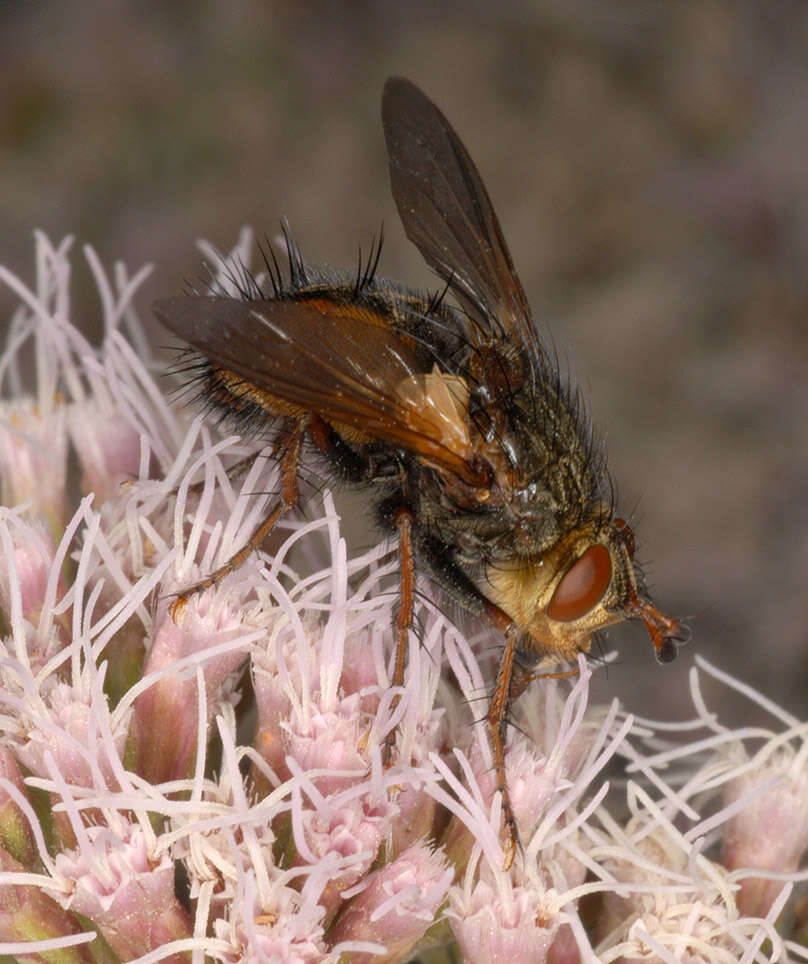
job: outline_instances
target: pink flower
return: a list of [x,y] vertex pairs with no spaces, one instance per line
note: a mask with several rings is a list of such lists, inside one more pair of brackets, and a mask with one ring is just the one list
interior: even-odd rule
[[[0,490],[9,504],[0,510],[0,795],[0,953],[28,960],[66,951],[89,964],[99,932],[120,960],[173,959],[390,962],[408,960],[423,937],[446,940],[468,963],[517,962],[783,960],[787,945],[775,927],[806,852],[806,727],[707,665],[700,667],[773,711],[782,731],[730,731],[706,710],[693,675],[694,719],[681,727],[632,719],[618,708],[589,705],[590,668],[582,658],[575,683],[538,682],[511,708],[515,725],[508,733],[505,770],[523,844],[510,871],[503,871],[502,804],[493,776],[483,710],[500,641],[485,625],[473,644],[451,624],[422,584],[402,691],[390,690],[397,554],[386,542],[354,556],[335,505],[327,490],[277,525],[270,544],[209,588],[171,604],[245,544],[267,513],[278,482],[271,449],[233,437],[219,438],[202,416],[194,417],[162,397],[133,303],[146,271],[130,277],[120,265],[110,279],[92,250],[84,253],[102,298],[104,342],[95,349],[70,324],[70,243],[55,246],[37,236],[37,280],[30,290],[0,267],[0,278],[19,298],[0,365]],[[85,495],[71,507],[64,482],[68,434],[77,452]],[[19,354],[33,344],[37,383],[26,387]],[[247,265],[252,237],[244,233],[233,255]],[[396,743],[391,767],[382,767],[382,749],[391,733]],[[230,285],[225,262],[217,283]]]

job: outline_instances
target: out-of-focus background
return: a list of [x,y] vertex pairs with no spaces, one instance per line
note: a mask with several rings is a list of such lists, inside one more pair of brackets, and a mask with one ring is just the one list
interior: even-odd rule
[[[442,3],[353,0],[328,4],[226,0],[203,2],[0,3],[0,261],[31,280],[33,227],[93,244],[106,264],[157,262],[140,305],[146,317],[151,298],[175,293],[198,272],[197,236],[228,248],[244,222],[271,234],[286,214],[309,260],[347,267],[385,221],[381,274],[434,289],[437,284],[403,234],[390,197],[379,110],[382,82],[391,73],[407,74],[437,101],[464,139],[485,178],[537,318],[549,322],[557,346],[577,373],[608,446],[625,513],[634,513],[640,549],[661,607],[675,614],[693,614],[694,639],[674,666],[658,668],[642,630],[626,626],[610,633],[623,658],[596,686],[599,698],[622,695],[629,708],[654,715],[686,715],[685,678],[696,651],[752,683],[805,718],[808,713],[808,382],[808,5],[801,0],[552,0]],[[96,335],[97,304],[88,272],[77,269],[74,318]],[[748,710],[726,700],[727,719],[747,719]],[[12,299],[0,290],[2,316]],[[154,326],[155,343],[170,340]]]

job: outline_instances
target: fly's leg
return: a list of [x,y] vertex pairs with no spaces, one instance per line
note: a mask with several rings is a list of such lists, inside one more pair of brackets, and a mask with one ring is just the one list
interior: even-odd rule
[[[225,473],[228,479],[232,481],[245,474],[254,463],[260,454],[251,454],[245,456],[226,468]],[[201,479],[200,481],[192,483],[188,486],[188,492],[197,494],[201,492],[205,485],[205,480]],[[173,489],[170,494],[175,496],[179,489]]]
[[516,851],[519,846],[519,835],[507,785],[505,769],[505,731],[507,714],[511,696],[511,683],[514,676],[515,646],[514,634],[510,631],[506,636],[505,646],[501,656],[495,685],[490,702],[487,717],[489,736],[493,752],[496,788],[501,795],[504,830],[506,837],[504,848],[504,869],[509,870],[514,860]]
[[420,555],[430,568],[433,578],[449,596],[461,604],[467,611],[479,615],[505,635],[505,645],[501,655],[495,684],[486,717],[489,738],[494,760],[495,788],[500,793],[502,804],[505,860],[504,865],[506,870],[510,868],[520,845],[518,829],[508,788],[505,770],[505,739],[509,708],[530,683],[539,679],[560,679],[578,675],[578,669],[555,673],[536,673],[524,667],[518,660],[520,631],[505,611],[488,599],[457,564],[447,546],[427,538],[419,541],[418,547]]
[[527,670],[522,667],[516,667],[514,671],[514,675],[512,680],[510,698],[512,700],[518,697],[531,682],[542,680],[550,680],[567,679],[579,676],[580,672],[578,667],[565,671],[542,673],[537,673]]
[[[399,604],[395,624],[395,660],[391,685],[397,690],[391,701],[391,712],[395,711],[401,699],[400,691],[404,684],[409,634],[414,622],[415,568],[413,540],[413,515],[405,505],[405,494],[401,490],[380,506],[380,518],[385,528],[392,528],[398,534],[400,566]],[[400,470],[394,462],[380,462],[377,455],[370,454],[346,443],[322,418],[312,415],[307,428],[308,436],[315,447],[346,481],[358,483],[367,482]],[[385,767],[391,765],[396,733],[395,728],[385,736],[381,747],[382,761]]]
[[[415,589],[415,565],[412,534],[412,515],[408,509],[400,508],[395,512],[393,520],[399,536],[400,576],[399,601],[395,627],[396,652],[392,683],[392,687],[399,690],[404,686],[404,681],[409,634],[413,624]],[[382,762],[385,767],[390,766],[395,739],[395,730],[392,730],[385,738],[382,748]],[[402,696],[398,692],[393,695],[391,703],[391,713],[395,710]]]
[[[259,456],[259,453],[246,455],[225,469],[225,474],[230,481],[238,478],[247,472]],[[204,478],[188,485],[187,490],[188,494],[198,494],[203,490],[206,483]],[[137,480],[133,478],[121,482],[121,491],[128,491],[134,485]],[[176,497],[181,486],[177,485],[166,494],[171,497]]]
[[516,639],[512,630],[506,633],[506,644],[500,659],[496,682],[487,716],[490,738],[494,757],[495,785],[501,796],[505,837],[505,849],[504,869],[509,870],[514,860],[516,851],[520,846],[519,833],[508,788],[505,767],[505,730],[509,706],[513,700],[517,699],[531,682],[541,679],[561,679],[579,675],[578,668],[567,671],[537,674],[521,666],[516,660]]
[[222,565],[202,580],[177,595],[169,610],[172,619],[176,621],[190,597],[219,583],[224,577],[238,569],[250,555],[258,549],[283,515],[298,503],[298,471],[301,448],[306,429],[306,421],[299,418],[281,447],[279,458],[281,477],[281,496],[279,501],[244,546]]
[[496,787],[502,799],[502,818],[505,834],[505,861],[503,869],[510,870],[517,850],[520,846],[519,833],[508,787],[508,780],[505,774],[505,727],[507,723],[508,709],[512,701],[518,698],[533,681],[541,679],[566,679],[579,673],[578,668],[556,673],[534,673],[515,662],[516,644],[513,632],[506,632],[505,637],[505,647],[500,658],[497,680],[488,710],[488,730],[494,755],[494,771],[496,779]]

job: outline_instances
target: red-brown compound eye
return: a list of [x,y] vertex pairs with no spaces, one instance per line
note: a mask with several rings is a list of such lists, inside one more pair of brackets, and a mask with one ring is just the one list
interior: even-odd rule
[[595,544],[586,550],[571,567],[560,581],[547,608],[547,614],[550,618],[560,622],[571,622],[584,616],[592,610],[603,597],[611,581],[612,571],[611,557],[607,548],[601,544]]

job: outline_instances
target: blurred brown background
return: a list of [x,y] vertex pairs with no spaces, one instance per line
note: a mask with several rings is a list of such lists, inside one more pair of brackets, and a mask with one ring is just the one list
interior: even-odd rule
[[[808,423],[808,302],[808,5],[801,0],[536,0],[532,3],[303,2],[4,2],[0,3],[0,261],[32,279],[32,227],[94,244],[106,264],[156,262],[157,269],[139,303],[146,316],[151,298],[175,293],[199,268],[193,239],[203,236],[227,248],[244,222],[272,234],[285,213],[309,260],[348,266],[385,221],[382,275],[433,288],[437,284],[403,235],[390,197],[379,112],[382,83],[391,72],[410,76],[438,102],[464,139],[486,180],[537,318],[548,321],[560,351],[578,374],[608,445],[625,512],[636,509],[640,548],[660,605],[676,614],[693,614],[694,641],[673,667],[656,668],[647,638],[633,626],[612,631],[623,661],[596,684],[600,697],[620,693],[634,710],[685,715],[687,707],[662,708],[681,693],[696,650],[807,717]],[[78,270],[74,318],[92,332],[99,311],[86,271]],[[728,700],[726,713],[748,720],[748,708]],[[1,291],[2,317],[11,300]]]

